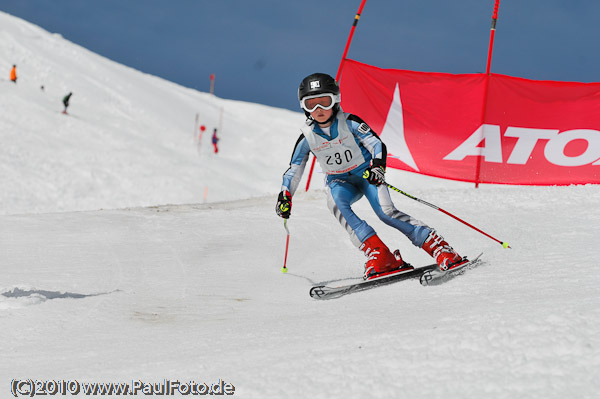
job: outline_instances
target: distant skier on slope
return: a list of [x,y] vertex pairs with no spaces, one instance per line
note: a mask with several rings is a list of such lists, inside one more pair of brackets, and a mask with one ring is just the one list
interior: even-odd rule
[[217,152],[218,154],[218,141],[220,140],[217,136],[217,128],[214,128],[213,134],[212,137],[212,142],[215,155]]
[[68,109],[70,99],[73,93],[71,92],[68,93],[68,94],[64,96],[62,101],[64,106],[63,114],[67,114],[67,107]]
[[[373,228],[355,214],[350,206],[365,195],[377,216],[385,223],[405,234],[414,245],[423,249],[433,257],[441,270],[446,270],[462,263],[462,258],[434,229],[396,209],[391,199],[388,188],[384,183],[387,151],[385,145],[363,120],[352,114],[344,113],[339,104],[341,100],[337,82],[328,74],[316,73],[306,77],[301,83],[298,90],[298,100],[307,117],[293,151],[289,169],[284,173],[282,187],[275,210],[279,216],[286,219],[291,215],[292,197],[299,183],[310,152],[314,154],[326,176],[328,208],[349,234],[352,242],[368,257],[365,267],[364,278],[369,279],[412,268],[404,263],[398,249],[392,254],[389,249],[379,238]],[[367,170],[368,178],[362,177]]]
[[17,76],[16,69],[16,65],[13,65],[13,66],[10,73],[10,80],[14,83],[16,84],[17,82]]

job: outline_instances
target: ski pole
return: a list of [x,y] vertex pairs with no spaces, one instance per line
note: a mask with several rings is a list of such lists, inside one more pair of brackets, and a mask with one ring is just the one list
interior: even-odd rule
[[[503,242],[495,238],[472,225],[458,217],[443,209],[435,205],[420,199],[409,194],[385,182],[384,183],[387,187],[408,197],[430,207],[439,211],[449,216],[473,229],[480,233],[501,244],[505,248],[511,248],[507,242]],[[369,172],[367,169],[363,174],[363,178],[368,178]]]
[[288,251],[289,246],[290,234],[289,230],[287,226],[287,219],[284,219],[284,227],[286,231],[287,234],[285,251],[284,264],[280,271],[283,273],[287,273],[288,270],[286,265],[287,261]]

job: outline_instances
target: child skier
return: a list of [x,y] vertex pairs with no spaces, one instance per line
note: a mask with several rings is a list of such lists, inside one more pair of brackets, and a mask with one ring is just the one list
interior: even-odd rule
[[462,264],[463,260],[434,229],[396,209],[391,200],[388,188],[384,183],[387,151],[385,145],[374,131],[356,115],[344,113],[339,104],[341,100],[337,82],[328,74],[316,73],[306,77],[301,83],[298,90],[298,100],[307,117],[293,151],[289,169],[284,173],[282,187],[275,210],[279,216],[286,219],[290,217],[293,197],[299,183],[310,152],[314,154],[326,176],[328,207],[349,234],[352,242],[367,255],[364,278],[369,279],[413,268],[404,263],[398,249],[392,254],[389,249],[379,238],[373,228],[355,214],[351,206],[364,195],[378,217],[385,223],[405,234],[414,245],[423,249],[433,257],[441,270],[447,270]]

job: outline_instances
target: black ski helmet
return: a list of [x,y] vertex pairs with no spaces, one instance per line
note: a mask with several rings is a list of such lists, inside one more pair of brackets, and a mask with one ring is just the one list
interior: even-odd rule
[[[332,76],[322,73],[313,73],[303,79],[298,89],[298,99],[301,105],[301,99],[307,96],[329,93],[333,94],[336,98],[336,103],[333,108],[333,112],[328,122],[334,119],[339,110],[340,92],[338,84]],[[304,112],[307,118],[310,118],[310,113],[303,109]]]
[[301,83],[298,89],[298,100],[301,101],[305,96],[327,93],[331,93],[338,96],[340,93],[339,87],[334,78],[327,74],[321,73],[314,73],[304,78]]

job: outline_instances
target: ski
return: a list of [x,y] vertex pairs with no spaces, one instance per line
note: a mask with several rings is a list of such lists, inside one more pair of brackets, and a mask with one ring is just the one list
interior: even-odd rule
[[351,293],[362,291],[381,286],[391,284],[396,282],[419,277],[426,272],[437,268],[436,264],[429,265],[397,273],[383,276],[381,277],[352,284],[335,287],[331,287],[324,285],[313,286],[309,293],[312,298],[317,299],[335,299]]
[[437,268],[432,269],[425,272],[420,276],[420,281],[421,285],[426,286],[439,285],[445,283],[482,263],[481,259],[480,259],[483,254],[484,253],[480,253],[477,257],[472,260],[466,262],[453,269],[446,271],[442,271]]

